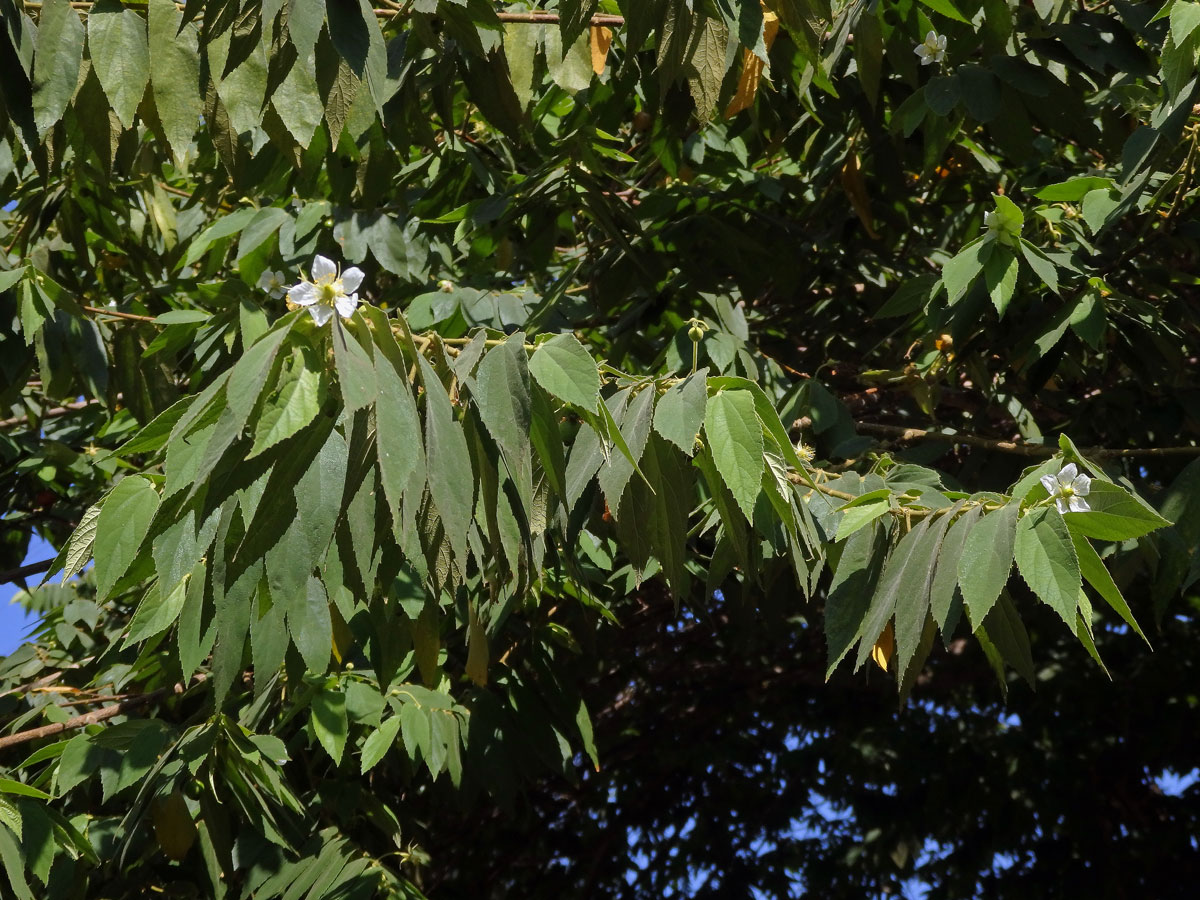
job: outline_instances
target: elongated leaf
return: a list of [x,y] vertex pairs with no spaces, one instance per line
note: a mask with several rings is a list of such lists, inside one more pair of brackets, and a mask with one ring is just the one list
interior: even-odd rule
[[323,674],[327,668],[332,647],[333,632],[327,593],[324,585],[317,577],[309,577],[304,589],[290,598],[280,598],[288,604],[286,616],[288,630],[309,671],[318,674]]
[[1013,501],[997,511],[982,516],[966,538],[958,564],[958,582],[973,628],[982,622],[1006,585],[1013,563],[1016,525],[1019,506]]
[[703,424],[707,404],[706,367],[692,374],[668,388],[659,399],[654,412],[654,428],[662,436],[673,443],[689,456],[694,454],[698,435]]
[[77,86],[84,41],[84,27],[78,13],[67,0],[47,0],[43,5],[38,27],[36,51],[34,58],[33,99],[32,97],[34,121],[39,133],[43,134],[61,118]]
[[871,522],[890,511],[892,491],[888,489],[881,489],[861,495],[854,500],[847,503],[841,508],[844,513],[839,523],[835,540],[840,542]]
[[530,508],[533,493],[530,436],[532,420],[532,406],[527,355],[524,349],[524,333],[518,332],[487,352],[479,366],[475,379],[473,393],[483,423],[500,448],[505,465],[526,510]]
[[651,430],[655,396],[654,387],[647,387],[637,394],[624,410],[617,429],[623,439],[632,461],[623,454],[612,454],[606,463],[602,464],[598,473],[598,480],[608,506],[613,516],[620,518],[620,506],[625,489],[634,471],[634,465],[640,460]]
[[294,376],[288,379],[274,396],[266,401],[255,425],[255,440],[247,458],[252,458],[297,433],[310,424],[319,412],[322,384],[318,373],[304,366],[299,366],[294,371]]
[[172,0],[148,0],[148,18],[150,53],[150,77],[155,109],[169,147],[176,160],[181,160],[199,125],[203,107],[199,92],[200,76],[200,60],[197,29],[191,23],[180,28],[181,16]]
[[124,7],[116,0],[101,0],[90,9],[87,23],[89,52],[93,68],[114,112],[124,127],[132,126],[136,110],[143,96],[150,77],[150,56],[146,22],[136,11]]
[[752,395],[746,391],[725,391],[721,390],[709,399],[705,415],[704,431],[717,468],[737,503],[748,519],[752,519],[755,502],[759,493],[765,464],[763,438]]
[[965,246],[959,253],[945,264],[942,271],[942,278],[947,290],[949,303],[954,303],[962,297],[988,261],[995,249],[995,243],[979,238]]
[[448,394],[430,364],[422,355],[420,361],[426,389],[425,433],[429,489],[457,561],[464,567],[467,560],[467,532],[473,516],[475,480],[472,471],[469,449],[461,424],[456,420]]
[[1077,601],[1080,585],[1080,567],[1066,524],[1056,509],[1044,508],[1031,511],[1018,522],[1015,537],[1015,560],[1022,577],[1039,598],[1057,612],[1074,632],[1077,624]]
[[1089,512],[1067,512],[1063,517],[1073,531],[1085,536],[1110,541],[1123,541],[1138,537],[1171,524],[1151,508],[1118,486],[1093,480],[1086,499],[1090,508]]
[[360,772],[365,774],[381,761],[396,742],[400,732],[401,722],[401,716],[392,716],[381,724],[367,739],[364,743],[361,755]]
[[958,566],[967,538],[979,518],[981,511],[977,506],[970,509],[952,524],[943,541],[931,587],[930,598],[931,611],[941,631],[944,643],[949,643],[961,615],[963,600],[958,585]]
[[884,546],[884,530],[875,522],[850,536],[843,549],[830,586],[825,608],[825,627],[828,655],[826,674],[827,680],[860,634],[881,572]]
[[425,469],[424,441],[411,384],[398,373],[380,351],[376,353],[375,363],[379,394],[376,400],[376,446],[382,487],[391,511],[395,532],[401,531],[403,495],[414,472]]
[[97,520],[95,546],[97,594],[103,598],[126,571],[137,555],[159,503],[159,495],[149,480],[138,476],[128,476],[122,480],[106,499]]
[[325,689],[314,695],[311,706],[313,728],[318,740],[336,764],[340,764],[348,734],[349,726],[346,707],[346,696],[342,691]]
[[1086,538],[1072,530],[1070,535],[1082,576],[1140,637],[1149,644],[1148,639],[1136,621],[1129,606],[1097,553]]
[[378,385],[372,360],[355,337],[342,322],[339,316],[334,316],[332,338],[339,385],[345,407],[348,412],[362,408],[375,401],[378,394]]
[[573,334],[560,334],[539,345],[530,358],[528,364],[530,374],[549,392],[560,399],[593,413],[598,411],[600,379],[595,362]]

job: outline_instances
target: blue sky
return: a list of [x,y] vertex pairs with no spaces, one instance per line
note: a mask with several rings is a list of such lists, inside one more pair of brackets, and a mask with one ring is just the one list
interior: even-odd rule
[[[17,584],[2,584],[0,588],[0,655],[7,655],[17,648],[25,637],[29,634],[36,622],[35,618],[29,615],[17,604],[10,602],[20,589]],[[55,550],[47,543],[34,536],[24,563],[36,562],[55,556]],[[37,583],[38,575],[29,582],[31,586]]]

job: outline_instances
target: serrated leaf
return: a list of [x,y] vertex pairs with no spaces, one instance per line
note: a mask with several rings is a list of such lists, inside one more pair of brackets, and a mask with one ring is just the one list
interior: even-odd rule
[[96,522],[95,550],[97,595],[102,600],[128,568],[136,557],[159,504],[159,495],[149,480],[140,476],[126,476],[113,490],[106,499]]
[[79,15],[67,0],[47,0],[42,6],[37,32],[37,41],[34,59],[32,107],[35,125],[40,135],[44,133],[60,120],[76,89],[82,57],[85,30]]
[[1084,176],[1045,186],[1033,194],[1036,198],[1049,202],[1078,202],[1089,192],[1098,188],[1107,188],[1113,185],[1112,179],[1098,176]]
[[1013,667],[1031,687],[1036,687],[1036,676],[1028,634],[1007,591],[1003,591],[976,633],[993,646],[1003,660]]
[[696,448],[696,439],[703,424],[707,403],[707,368],[703,368],[669,387],[659,399],[654,412],[654,428],[660,435],[674,444],[688,456],[693,456]]
[[709,121],[718,103],[722,83],[727,67],[726,47],[729,39],[729,29],[721,19],[705,17],[697,30],[691,43],[692,51],[688,64],[688,79],[690,92],[696,107],[697,118],[703,123]]
[[946,17],[965,24],[970,24],[970,22],[957,8],[951,0],[920,0],[924,5]]
[[526,510],[530,507],[533,493],[530,436],[532,421],[532,404],[527,356],[524,347],[525,334],[518,332],[507,339],[504,343],[489,350],[481,361],[474,379],[472,391],[481,419],[501,450],[504,463]]
[[960,252],[942,267],[942,280],[948,292],[948,301],[952,304],[962,297],[983,268],[994,251],[995,243],[979,238],[965,246]]
[[958,586],[958,565],[967,538],[980,517],[981,509],[975,505],[952,524],[943,541],[930,591],[930,601],[931,611],[941,631],[944,642],[949,642],[960,617],[962,609],[962,596]]
[[835,541],[841,542],[891,509],[891,500],[892,492],[888,489],[881,489],[861,495],[840,508],[844,513],[839,523]]
[[717,469],[741,510],[748,519],[752,519],[754,506],[761,488],[762,475],[765,467],[762,429],[755,411],[754,399],[748,391],[730,390],[719,390],[708,402],[705,415],[704,432]]
[[255,440],[247,458],[252,458],[282,441],[296,434],[312,422],[320,409],[321,383],[319,373],[301,365],[293,377],[287,380],[277,394],[266,401],[255,425]]
[[377,352],[375,362],[379,393],[376,402],[376,448],[382,486],[392,514],[394,530],[398,533],[401,529],[403,496],[414,472],[425,467],[423,433],[410,383],[398,373],[382,352]]
[[652,386],[648,386],[638,393],[625,408],[618,421],[614,422],[615,427],[610,426],[610,432],[623,438],[628,457],[623,453],[610,455],[609,459],[600,466],[597,476],[603,494],[611,512],[615,517],[620,518],[620,506],[626,486],[634,472],[635,466],[640,460],[650,434],[654,407],[655,392]]
[[172,154],[177,161],[182,158],[199,126],[203,107],[199,92],[200,78],[200,58],[197,31],[193,23],[180,27],[181,16],[172,0],[148,0],[148,21],[150,56],[150,81],[155,109]]
[[351,412],[373,403],[378,395],[378,384],[372,360],[353,334],[349,332],[339,316],[334,315],[332,339],[339,386],[346,411]]
[[333,631],[328,598],[324,584],[314,576],[309,576],[303,590],[288,598],[280,598],[281,602],[287,602],[286,618],[288,631],[308,670],[316,674],[323,674],[327,669],[332,648]]
[[150,78],[150,56],[146,21],[133,10],[124,7],[115,0],[101,0],[90,9],[87,23],[89,52],[93,68],[113,110],[122,124],[127,128],[133,125],[136,109],[141,101]]
[[1108,541],[1123,541],[1142,536],[1152,531],[1172,524],[1151,508],[1120,487],[1093,479],[1086,499],[1090,508],[1089,512],[1069,512],[1062,516],[1071,530],[1085,536]]
[[467,560],[467,533],[473,516],[475,483],[468,444],[461,424],[455,420],[453,406],[439,378],[423,355],[419,359],[426,391],[425,430],[429,489],[456,559],[464,568]]
[[573,334],[559,334],[539,345],[530,358],[528,365],[530,373],[541,386],[561,400],[593,413],[598,411],[600,377],[595,361]]
[[990,298],[999,316],[1003,317],[1015,292],[1019,270],[1018,257],[1005,247],[996,247],[985,263],[983,271]]
[[348,734],[348,720],[345,694],[338,690],[324,689],[314,696],[311,704],[313,729],[319,741],[336,765],[340,764]]
[[401,716],[392,716],[383,722],[367,739],[364,743],[361,755],[360,772],[364,775],[380,762],[395,743],[400,731],[401,723]]
[[1131,610],[1102,560],[1086,538],[1071,530],[1071,539],[1079,564],[1081,575],[1140,637],[1149,645],[1148,639],[1136,621]]
[[1057,612],[1074,632],[1077,626],[1077,601],[1080,585],[1080,566],[1066,525],[1056,508],[1044,508],[1031,511],[1018,522],[1015,535],[1015,560],[1022,577],[1039,598]]
[[1016,525],[1019,503],[1011,502],[1000,509],[982,516],[966,538],[958,565],[958,582],[973,628],[982,622],[1006,585],[1013,563]]
[[1059,293],[1059,286],[1056,265],[1036,247],[1024,239],[1020,239],[1020,247],[1022,255],[1040,279],[1055,293]]
[[61,583],[63,584],[81,570],[91,555],[103,501],[91,506],[84,514],[64,546],[61,555],[63,562]]

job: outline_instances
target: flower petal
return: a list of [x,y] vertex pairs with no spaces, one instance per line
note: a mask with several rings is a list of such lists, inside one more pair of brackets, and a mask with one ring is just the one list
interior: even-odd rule
[[1086,475],[1081,473],[1075,477],[1072,483],[1072,487],[1075,495],[1082,496],[1087,496],[1090,492],[1090,487],[1091,479]]
[[1044,475],[1040,478],[1040,482],[1049,494],[1054,495],[1058,490],[1059,486],[1054,475]]
[[947,37],[944,35],[939,35],[936,40],[936,45],[939,51],[944,51],[947,45]]
[[288,299],[294,303],[301,306],[311,306],[317,303],[318,299],[318,292],[315,285],[310,282],[301,282],[288,290]]
[[1068,463],[1061,468],[1057,476],[1059,483],[1063,485],[1069,485],[1078,473],[1075,463]]
[[333,309],[328,306],[318,304],[309,306],[308,309],[313,319],[318,326],[324,326],[332,317],[333,313]]
[[925,43],[932,44],[936,43],[938,36],[935,30],[930,30],[927,34],[925,38]]
[[364,273],[358,267],[351,267],[343,272],[341,278],[343,290],[347,294],[352,294],[357,291],[364,277]]
[[1090,507],[1086,500],[1078,496],[1071,496],[1069,503],[1070,512],[1085,512],[1090,511]]
[[337,276],[337,267],[332,261],[321,255],[316,255],[313,262],[311,274],[314,282],[330,281]]
[[1059,513],[1061,514],[1069,511],[1069,507],[1068,500],[1063,497],[1059,496],[1055,498],[1055,503]]
[[271,291],[274,284],[279,281],[278,274],[269,270],[265,270],[257,281],[256,286],[259,290],[266,291]]
[[334,304],[339,315],[343,318],[351,318],[359,301],[356,294],[348,295],[342,294],[335,298]]

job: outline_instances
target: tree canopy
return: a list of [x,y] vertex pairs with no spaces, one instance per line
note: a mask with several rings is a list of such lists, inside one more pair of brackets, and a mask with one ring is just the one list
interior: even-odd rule
[[[848,896],[919,888],[930,896],[1186,896],[1200,865],[1197,791],[1159,783],[1199,767],[1194,660],[1200,580],[1199,3],[966,0],[412,0],[0,1],[0,566],[42,621],[34,640],[0,662],[0,861],[15,897],[432,898],[462,896]],[[35,535],[56,547],[56,558],[22,566]]]

